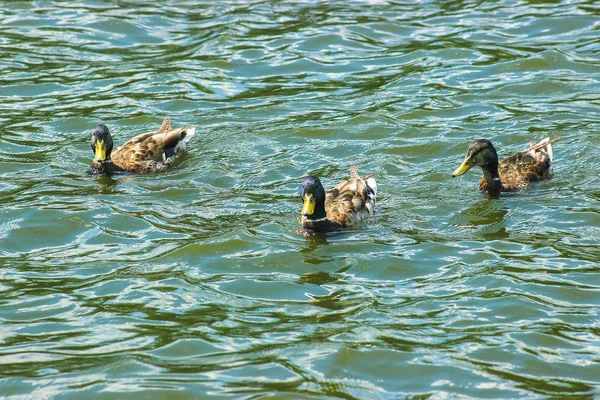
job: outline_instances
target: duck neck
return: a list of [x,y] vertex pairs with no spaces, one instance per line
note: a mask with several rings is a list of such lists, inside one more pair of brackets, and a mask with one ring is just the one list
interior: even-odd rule
[[318,201],[315,205],[314,211],[308,218],[313,221],[318,220],[324,220],[326,217],[325,203],[324,200],[322,201]]
[[482,182],[481,189],[491,194],[499,194],[502,190],[502,183],[499,175],[498,168],[498,163],[488,166],[482,167],[483,171],[483,178]]

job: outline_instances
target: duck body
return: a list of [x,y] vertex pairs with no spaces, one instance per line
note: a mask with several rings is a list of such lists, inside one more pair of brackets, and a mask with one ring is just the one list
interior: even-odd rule
[[93,173],[108,174],[123,171],[135,173],[161,172],[169,169],[186,148],[188,143],[195,133],[195,126],[188,126],[171,130],[170,123],[170,118],[166,117],[158,131],[141,134],[136,136],[114,150],[112,137],[107,127],[101,124],[97,125],[92,135],[91,145],[95,155],[90,168]]
[[377,189],[376,180],[371,176],[364,178],[360,177],[354,165],[351,169],[351,178],[337,185],[326,192],[317,176],[309,176],[305,178],[302,189],[303,202],[302,216],[301,220],[303,228],[317,232],[329,232],[344,228],[373,215]]
[[454,171],[453,177],[459,176],[465,173],[474,166],[480,166],[483,171],[483,176],[480,182],[479,189],[491,194],[498,194],[502,192],[513,192],[526,188],[530,183],[549,178],[551,171],[551,163],[553,155],[551,144],[557,140],[546,138],[539,143],[531,142],[528,148],[498,162],[497,152],[491,142],[486,139],[478,139],[472,143],[461,166]]

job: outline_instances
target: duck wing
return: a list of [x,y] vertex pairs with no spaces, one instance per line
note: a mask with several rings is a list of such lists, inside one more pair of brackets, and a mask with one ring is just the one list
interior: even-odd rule
[[375,180],[371,175],[363,179],[359,175],[354,165],[351,169],[351,178],[337,185],[326,193],[325,207],[327,214],[327,219],[344,227],[372,215],[374,207],[377,188]]
[[112,159],[115,164],[127,171],[134,172],[154,172],[163,170],[169,167],[177,156],[186,148],[189,141],[195,133],[195,127],[191,126],[175,129],[170,129],[170,118],[166,118],[161,125],[158,131],[141,134],[135,137],[116,149],[113,153]]
[[532,182],[548,178],[551,171],[551,162],[553,154],[551,144],[559,138],[551,140],[547,138],[538,143],[532,142],[526,150],[517,153],[500,161],[499,166],[499,172],[504,191],[514,191],[522,189]]

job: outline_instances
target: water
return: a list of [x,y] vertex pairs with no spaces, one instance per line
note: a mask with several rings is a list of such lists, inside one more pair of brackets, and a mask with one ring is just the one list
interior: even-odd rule
[[[600,248],[599,177],[600,9],[594,1],[531,2],[430,1],[412,2],[363,1],[345,2],[162,2],[161,6],[136,2],[2,2],[0,17],[0,292],[0,397],[10,399],[359,398],[588,398],[600,396]],[[197,124],[197,134],[179,167],[161,175],[97,177],[85,173],[92,157],[89,141],[95,123],[107,123],[118,144],[138,133],[157,129],[166,115],[178,126]],[[306,173],[319,174],[327,188],[347,178],[352,163],[363,173],[376,173],[380,193],[374,219],[343,233],[305,238],[297,234],[301,204],[297,189]],[[480,171],[450,179],[472,139],[488,137],[504,157],[546,136],[562,138],[555,145],[554,177],[524,192],[491,199],[477,190]]]

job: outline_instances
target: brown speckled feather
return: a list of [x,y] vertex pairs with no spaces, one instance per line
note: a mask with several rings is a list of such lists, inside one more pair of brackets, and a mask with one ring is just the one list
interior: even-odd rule
[[327,218],[332,221],[336,222],[343,227],[347,226],[358,213],[365,210],[366,200],[368,196],[368,188],[366,182],[359,177],[352,177],[350,180],[340,183],[332,189],[326,192],[325,208],[327,212]]
[[170,127],[170,119],[166,117],[158,131],[141,134],[131,139],[127,142],[112,152],[112,162],[119,167],[126,171],[139,173],[163,171],[171,166],[175,157],[185,148],[185,143],[181,143],[188,133],[193,136],[195,127],[189,126],[171,130]]
[[[545,150],[546,146],[559,139],[557,138],[550,141],[542,142],[538,144],[532,143],[528,149],[517,153],[500,161],[498,169],[502,186],[502,190],[507,192],[520,190],[526,187],[529,183],[548,178],[550,174],[551,162],[551,155],[547,154]],[[486,190],[488,184],[484,177],[480,183],[480,190]]]

